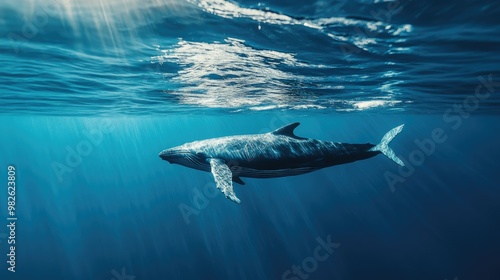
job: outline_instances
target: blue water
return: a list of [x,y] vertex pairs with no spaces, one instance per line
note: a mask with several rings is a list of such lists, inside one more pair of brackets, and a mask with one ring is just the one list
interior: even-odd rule
[[[201,279],[500,279],[500,191],[499,187],[500,59],[500,6],[491,1],[307,1],[231,1],[219,0],[115,1],[24,0],[0,3],[0,179],[5,189],[0,191],[0,279],[100,279],[104,280]],[[406,128],[390,145],[408,166],[403,169],[382,155],[300,176],[271,179],[244,179],[246,186],[234,185],[241,204],[232,203],[216,190],[211,174],[171,164],[158,158],[159,151],[191,141],[222,136],[268,132],[298,120],[297,136],[351,143],[378,143],[387,130],[404,123]],[[7,199],[7,167],[16,167],[16,273],[8,271],[9,237]]]

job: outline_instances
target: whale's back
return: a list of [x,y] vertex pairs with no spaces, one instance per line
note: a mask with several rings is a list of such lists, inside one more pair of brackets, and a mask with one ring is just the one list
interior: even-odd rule
[[267,133],[266,134],[250,135],[243,135],[210,139],[202,141],[197,145],[204,147],[203,151],[207,157],[216,158],[220,158],[231,164],[249,168],[264,170],[270,170],[288,168],[295,168],[314,165],[322,165],[324,161],[328,160],[334,155],[341,155],[348,151],[343,146],[343,144],[339,143],[304,138],[298,139],[286,136]]

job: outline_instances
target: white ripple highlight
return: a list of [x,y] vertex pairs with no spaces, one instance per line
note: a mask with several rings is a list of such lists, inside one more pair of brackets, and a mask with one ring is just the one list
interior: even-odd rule
[[305,79],[305,77],[282,70],[287,67],[292,68],[303,67],[307,66],[297,60],[294,54],[268,50],[258,50],[245,45],[243,40],[229,38],[222,42],[207,43],[203,42],[190,42],[182,40],[172,49],[163,51],[163,55],[152,58],[154,63],[168,61],[178,64],[182,69],[170,79],[181,86],[177,90],[169,93],[177,96],[181,103],[212,108],[238,108],[243,107],[266,108],[286,107],[304,102],[298,98],[290,95],[291,90],[295,81]]
[[277,13],[267,10],[254,9],[241,7],[234,3],[222,0],[189,0],[187,1],[199,6],[206,12],[225,18],[248,18],[259,22],[272,24],[285,25],[295,24],[296,25],[304,25],[311,28],[321,29],[321,27],[310,21],[297,20],[287,15]]

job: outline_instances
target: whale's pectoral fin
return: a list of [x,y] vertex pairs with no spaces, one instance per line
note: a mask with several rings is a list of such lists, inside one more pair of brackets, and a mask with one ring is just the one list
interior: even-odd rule
[[241,185],[245,185],[245,181],[244,183],[241,178],[237,176],[233,176],[232,179],[232,181]]
[[208,159],[211,167],[211,173],[213,174],[216,184],[217,188],[221,190],[227,198],[237,203],[241,203],[234,192],[232,184],[233,176],[231,171],[229,167],[225,164],[223,160],[214,158]]

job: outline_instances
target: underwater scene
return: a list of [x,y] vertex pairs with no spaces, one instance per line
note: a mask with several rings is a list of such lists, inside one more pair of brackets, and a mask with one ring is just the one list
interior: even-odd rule
[[220,0],[28,0],[12,1],[0,0],[0,279],[109,280],[202,279],[273,279],[290,280],[355,279],[500,280],[500,26],[500,5],[492,1],[338,0],[282,1]]

